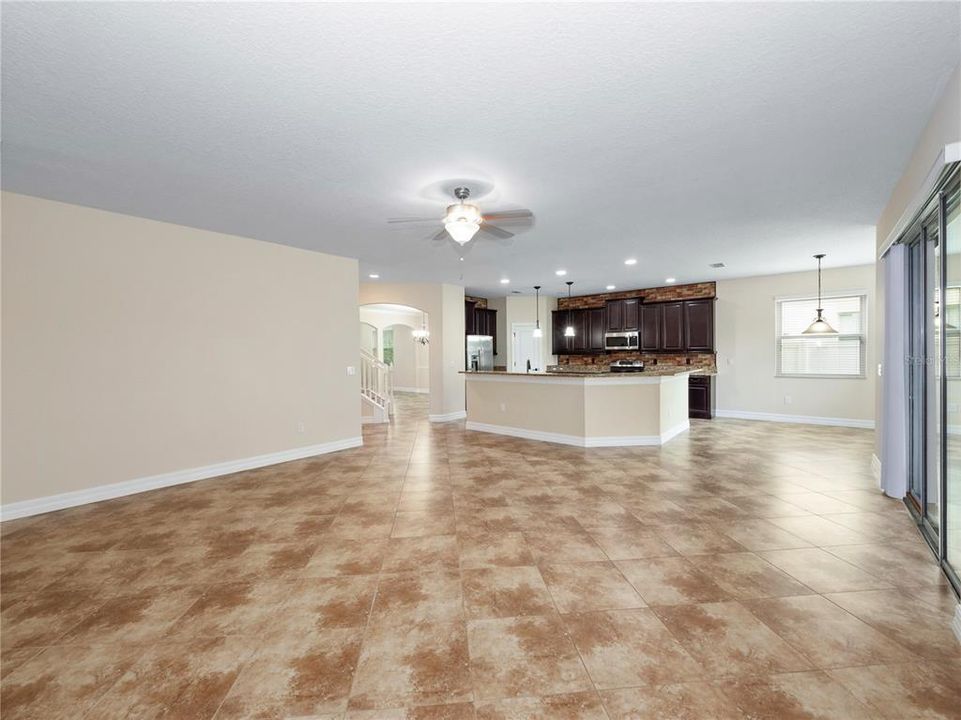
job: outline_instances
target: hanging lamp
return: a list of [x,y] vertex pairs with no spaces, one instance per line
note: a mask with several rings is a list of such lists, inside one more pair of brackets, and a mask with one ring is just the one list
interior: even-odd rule
[[429,344],[429,332],[426,326],[426,313],[422,313],[422,325],[421,329],[413,329],[412,334],[413,340],[423,345]]
[[817,315],[815,321],[801,334],[817,334],[821,335],[828,334],[837,334],[837,331],[829,325],[827,321],[823,319],[823,311],[821,299],[821,262],[825,254],[822,253],[812,256],[818,260],[818,306],[816,310]]
[[534,286],[536,297],[535,301],[536,319],[536,326],[533,332],[533,338],[541,338],[543,335],[542,329],[540,328],[539,321],[539,290],[541,286]]
[[571,296],[571,286],[573,285],[573,281],[566,281],[568,288],[568,292],[569,300],[567,317],[568,323],[565,328],[564,335],[566,337],[575,337],[575,331],[571,321],[571,312],[570,308]]

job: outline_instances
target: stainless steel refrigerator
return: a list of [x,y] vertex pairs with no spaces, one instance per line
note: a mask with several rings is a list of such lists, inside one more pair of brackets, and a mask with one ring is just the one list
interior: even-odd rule
[[489,336],[469,335],[467,339],[466,368],[469,371],[493,371],[493,337]]

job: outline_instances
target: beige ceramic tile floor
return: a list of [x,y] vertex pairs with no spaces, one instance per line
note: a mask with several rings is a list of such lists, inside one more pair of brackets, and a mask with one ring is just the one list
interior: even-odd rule
[[392,426],[365,427],[363,448],[16,521],[2,525],[2,714],[4,718],[166,718],[511,719],[961,718],[961,648],[948,628],[955,601],[900,503],[880,497],[869,469],[872,435],[866,431],[719,420],[694,422],[691,431],[661,448],[583,450],[464,431],[462,423],[429,424],[424,397],[402,396]]

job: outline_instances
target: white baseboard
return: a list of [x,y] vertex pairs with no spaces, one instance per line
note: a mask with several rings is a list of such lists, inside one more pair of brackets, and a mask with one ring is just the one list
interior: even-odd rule
[[460,411],[456,411],[444,414],[430,414],[428,417],[430,422],[444,422],[465,419],[467,414],[465,409]]
[[715,415],[721,418],[752,420],[774,422],[834,426],[855,428],[874,429],[875,425],[874,420],[866,420],[843,418],[779,414],[732,410],[716,410]]
[[166,473],[75,491],[7,504],[0,506],[0,522],[125,496],[148,491],[291,461],[351,448],[363,445],[363,438],[358,436],[341,440],[209,465]]
[[466,423],[465,429],[526,439],[588,448],[599,447],[660,446],[681,433],[689,429],[689,420],[684,422],[660,435],[638,436],[606,436],[584,437],[572,435],[540,431],[470,421]]
[[396,386],[392,389],[396,392],[416,393],[421,394],[429,394],[429,389],[424,388],[410,387],[400,387]]
[[878,484],[878,487],[881,488],[881,462],[876,454],[872,454],[871,459],[871,467],[872,473],[876,479]]
[[951,625],[953,631],[960,644],[961,642],[961,602],[956,606],[956,610]]

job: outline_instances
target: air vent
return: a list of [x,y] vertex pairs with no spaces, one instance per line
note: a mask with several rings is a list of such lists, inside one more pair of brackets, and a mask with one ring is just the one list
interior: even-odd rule
[[518,290],[511,290],[512,294],[522,294],[522,292]]
[[709,267],[717,269],[726,267],[725,263],[721,262],[716,262],[718,263],[710,263]]

